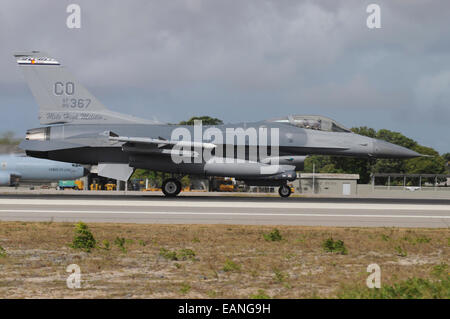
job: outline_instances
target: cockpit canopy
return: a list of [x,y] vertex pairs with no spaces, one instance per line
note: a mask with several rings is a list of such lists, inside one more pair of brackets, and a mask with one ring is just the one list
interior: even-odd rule
[[293,125],[299,127],[307,129],[326,131],[333,132],[351,132],[351,130],[331,119],[327,118],[323,116],[305,115],[289,115],[289,116],[282,118],[270,120],[270,122],[274,122],[285,123]]

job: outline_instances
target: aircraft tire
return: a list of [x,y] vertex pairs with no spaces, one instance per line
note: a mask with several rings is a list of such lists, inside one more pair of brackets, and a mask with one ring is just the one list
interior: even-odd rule
[[165,196],[168,197],[174,197],[178,195],[181,191],[181,181],[180,183],[177,179],[171,178],[165,180],[162,185],[162,190]]
[[279,194],[280,196],[285,198],[290,196],[291,194],[291,189],[290,187],[286,185],[283,185],[279,187]]

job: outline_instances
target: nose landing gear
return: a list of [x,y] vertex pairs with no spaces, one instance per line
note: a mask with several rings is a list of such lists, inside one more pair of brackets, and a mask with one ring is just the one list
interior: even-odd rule
[[279,194],[280,196],[286,198],[284,197],[289,197],[291,194],[291,189],[288,185],[284,184],[279,187]]

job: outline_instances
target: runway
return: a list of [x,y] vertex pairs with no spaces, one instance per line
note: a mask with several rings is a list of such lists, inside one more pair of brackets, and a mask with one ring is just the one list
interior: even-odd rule
[[350,226],[373,227],[433,227],[448,228],[450,224],[450,200],[407,200],[385,199],[349,199],[327,198],[270,198],[206,196],[184,196],[170,199],[157,196],[105,196],[101,195],[75,196],[63,195],[9,195],[0,197],[0,221],[68,221],[135,223],[185,224],[240,224],[263,225]]

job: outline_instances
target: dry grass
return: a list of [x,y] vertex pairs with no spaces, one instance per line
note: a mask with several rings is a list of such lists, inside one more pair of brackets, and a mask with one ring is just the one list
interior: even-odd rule
[[[336,297],[343,284],[363,285],[367,277],[366,266],[372,263],[380,264],[382,272],[382,284],[388,284],[411,277],[429,278],[432,267],[450,260],[450,229],[353,228],[278,226],[282,241],[267,241],[262,235],[273,231],[273,227],[259,226],[197,225],[188,226],[180,225],[100,224],[93,223],[88,225],[100,247],[105,247],[105,241],[109,242],[110,249],[96,248],[89,253],[70,248],[74,233],[74,223],[44,223],[0,222],[0,244],[6,251],[7,257],[0,257],[0,298],[71,298],[75,297],[94,298],[210,298],[246,298],[262,293],[274,298]],[[82,277],[82,289],[69,289],[66,285],[66,266],[75,263],[81,267]],[[343,241],[348,251],[345,255],[325,252],[321,244],[329,237]],[[114,243],[117,237],[125,239],[124,250]]]

